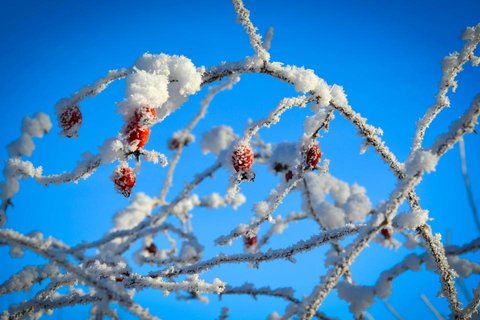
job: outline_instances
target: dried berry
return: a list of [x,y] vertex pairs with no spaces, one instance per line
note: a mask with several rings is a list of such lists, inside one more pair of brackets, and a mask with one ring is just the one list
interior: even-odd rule
[[78,106],[74,105],[75,106],[69,106],[63,109],[59,117],[58,122],[59,120],[59,125],[63,130],[63,134],[67,137],[73,137],[77,136],[77,132],[82,122],[83,117],[81,112]]
[[290,181],[293,177],[293,173],[290,169],[288,172],[286,172],[285,176],[286,182]]
[[132,188],[134,187],[136,181],[136,177],[133,169],[126,166],[119,166],[114,172],[113,176],[113,180],[115,185],[116,190],[122,194],[126,197],[130,196]]
[[153,242],[149,244],[145,249],[145,250],[151,254],[156,254],[158,250],[156,245]]
[[306,164],[311,168],[315,168],[317,165],[322,155],[322,153],[317,143],[308,149],[306,156]]
[[391,238],[392,235],[391,234],[390,230],[386,228],[382,228],[384,229],[381,229],[381,233],[386,240],[387,238],[387,240]]
[[250,248],[256,245],[258,241],[258,237],[256,234],[252,236],[246,235],[244,237],[244,244],[246,248]]
[[175,138],[171,138],[168,142],[167,146],[169,150],[174,150],[178,149],[180,145],[180,141],[179,140]]
[[253,163],[254,159],[254,154],[252,148],[248,144],[244,142],[239,142],[235,147],[232,153],[232,163],[234,168],[237,172],[244,171],[250,169]]
[[277,162],[276,161],[273,168],[275,172],[280,172],[284,171],[288,169],[288,165]]

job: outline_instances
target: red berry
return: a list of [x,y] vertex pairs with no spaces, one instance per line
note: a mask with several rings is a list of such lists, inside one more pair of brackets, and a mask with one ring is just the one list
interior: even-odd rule
[[391,234],[389,230],[390,229],[384,228],[382,230],[381,228],[381,233],[384,237],[385,239],[389,239],[391,238]]
[[144,249],[151,254],[156,254],[157,252],[157,247],[153,242]]
[[125,166],[120,166],[114,171],[113,178],[116,190],[121,193],[126,197],[130,196],[132,188],[134,187],[136,181],[136,177],[133,169]]
[[115,280],[117,282],[123,282],[124,280],[124,278],[122,277],[116,277]]
[[316,145],[311,146],[307,152],[306,159],[306,164],[312,168],[315,168],[317,165],[322,155],[322,153],[317,143]]
[[144,106],[135,110],[135,114],[134,115],[136,122],[140,124],[145,125],[153,124],[153,123],[156,118],[156,109],[148,106]]
[[248,170],[252,166],[254,159],[254,155],[253,151],[249,145],[247,143],[241,142],[236,145],[233,151],[232,156],[232,161],[234,169],[238,172],[240,171],[244,171]]
[[244,243],[245,247],[250,248],[256,245],[258,241],[258,238],[256,234],[252,236],[245,235],[244,238]]
[[77,131],[82,122],[82,114],[78,106],[74,105],[75,106],[69,106],[63,109],[58,119],[60,127],[63,129],[63,134],[68,137],[73,137],[77,135]]
[[149,127],[145,125],[140,125],[138,122],[134,121],[130,121],[125,130],[125,133],[127,141],[130,145],[134,146],[138,149],[143,147],[148,141],[150,136],[151,131]]

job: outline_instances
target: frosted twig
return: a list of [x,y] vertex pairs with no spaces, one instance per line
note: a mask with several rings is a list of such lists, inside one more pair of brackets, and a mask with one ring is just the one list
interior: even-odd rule
[[150,315],[147,310],[144,309],[133,301],[126,293],[118,290],[118,286],[114,283],[109,283],[105,281],[101,282],[86,273],[81,268],[74,265],[69,262],[50,250],[50,243],[45,241],[36,241],[28,237],[26,237],[14,231],[1,229],[0,232],[0,239],[13,245],[23,246],[49,259],[78,277],[79,279],[87,284],[92,286],[103,292],[126,308],[134,314],[145,319],[157,319]]
[[8,294],[8,293],[16,291],[26,291],[30,290],[33,285],[40,282],[45,279],[54,277],[58,272],[58,268],[51,264],[40,266],[28,266],[24,268],[20,271],[15,274],[0,285],[0,295]]
[[[110,232],[100,239],[89,243],[83,243],[71,248],[70,252],[82,251],[86,249],[100,246],[118,238],[129,237],[128,243],[131,243],[144,235],[156,232],[158,226],[161,225],[168,216],[175,205],[176,205],[198,185],[206,178],[212,176],[221,166],[221,164],[217,162],[196,176],[191,183],[185,185],[183,189],[171,203],[163,207],[162,208],[159,213],[153,216],[147,217],[141,222],[132,228],[128,229]],[[156,205],[160,202],[157,200]]]
[[375,228],[371,228],[361,233],[359,237],[352,246],[348,248],[345,254],[335,266],[335,267],[328,272],[319,285],[317,285],[309,296],[303,299],[302,304],[302,310],[300,310],[300,319],[311,319],[314,315],[316,311],[327,295],[336,285],[339,279],[350,266],[353,261],[374,237],[380,228],[376,226]]
[[57,102],[56,107],[57,112],[67,106],[71,106],[78,105],[81,101],[90,96],[95,96],[101,92],[112,82],[118,79],[121,79],[128,75],[131,71],[130,69],[124,69],[117,70],[112,70],[108,72],[105,76],[97,80],[94,84],[85,86],[68,98],[65,98]]
[[190,274],[199,273],[225,263],[252,262],[257,263],[280,259],[288,259],[298,253],[310,250],[314,248],[330,241],[342,238],[358,231],[361,227],[350,225],[345,227],[331,230],[316,236],[312,236],[309,240],[302,240],[291,246],[286,248],[273,250],[271,249],[264,253],[253,253],[230,255],[220,255],[214,258],[189,266],[181,268],[171,268],[163,271],[150,273],[150,276],[155,277],[155,276],[170,277],[176,276],[182,274]]
[[[251,283],[245,283],[239,287],[235,287],[227,286],[225,290],[222,292],[221,296],[230,294],[234,295],[239,294],[244,294],[252,296],[252,298],[257,299],[257,296],[263,295],[273,297],[278,297],[286,300],[293,303],[297,304],[301,301],[294,297],[294,290],[291,288],[284,288],[272,289],[269,287],[263,287],[257,288]],[[320,311],[315,314],[318,319],[327,320],[332,319]]]
[[16,314],[23,317],[29,315],[33,312],[39,311],[33,307],[39,302],[50,298],[58,288],[69,285],[73,285],[76,281],[74,277],[70,275],[61,275],[52,279],[52,281],[42,290],[37,293],[33,299],[29,300],[13,306],[9,308],[8,313],[15,313],[13,316]]
[[468,62],[473,57],[473,53],[477,46],[480,40],[480,24],[475,27],[470,27],[465,31],[464,36],[466,43],[460,53],[456,53],[444,58],[442,78],[436,98],[436,102],[432,105],[420,120],[418,121],[417,128],[413,143],[413,150],[421,148],[422,143],[426,130],[439,113],[446,107],[450,105],[450,102],[447,95],[451,87],[454,93],[457,86],[456,77],[462,71],[464,64]]
[[263,212],[261,217],[255,219],[254,221],[247,225],[241,225],[234,229],[227,235],[221,236],[216,239],[215,242],[218,245],[226,245],[231,243],[231,241],[248,233],[257,228],[264,222],[270,219],[272,215],[284,199],[297,184],[300,180],[300,178],[294,178],[287,186],[277,192],[274,196],[269,198],[269,202],[267,210]]
[[423,225],[417,228],[417,232],[422,236],[426,243],[427,247],[435,260],[442,281],[441,282],[442,290],[449,301],[451,310],[456,318],[462,311],[460,304],[458,301],[458,294],[454,283],[455,272],[449,267],[444,248],[440,241],[439,236],[435,237],[432,235],[430,226],[426,225]]
[[420,296],[421,299],[429,309],[436,318],[436,319],[441,320],[445,320],[445,319],[433,305],[430,301],[426,295],[422,294]]
[[480,287],[477,287],[474,292],[474,297],[472,300],[465,308],[462,315],[464,319],[468,319],[472,317],[474,314],[479,312],[480,304]]
[[250,44],[255,51],[255,52],[262,60],[266,62],[270,59],[270,55],[267,51],[262,45],[261,37],[257,34],[255,26],[252,23],[250,19],[250,11],[247,9],[245,7],[242,0],[232,0],[235,10],[237,14],[237,18],[244,28],[250,40]]
[[87,304],[98,301],[102,300],[101,296],[93,295],[82,295],[76,292],[74,292],[67,295],[54,298],[50,298],[43,300],[38,300],[34,299],[29,301],[24,304],[13,306],[7,311],[0,315],[3,319],[23,319],[28,316],[39,311],[60,309],[61,308],[81,304]]
[[245,134],[244,139],[248,141],[263,127],[269,127],[273,124],[277,124],[280,120],[280,116],[286,111],[294,106],[305,107],[309,103],[315,99],[311,96],[306,96],[302,95],[297,97],[287,98],[282,99],[275,109],[270,113],[268,117],[262,120],[254,122],[245,130]]
[[468,201],[471,209],[474,221],[476,225],[478,231],[480,232],[480,219],[477,208],[474,198],[471,184],[469,175],[468,175],[466,158],[465,145],[463,138],[459,139],[459,150],[461,162],[461,170],[464,181],[465,187],[466,188]]
[[281,219],[281,216],[277,216],[277,218],[273,224],[270,228],[262,237],[258,242],[257,247],[258,248],[260,248],[266,244],[267,244],[270,239],[273,235],[277,231],[279,227],[282,229],[286,227],[290,222],[296,222],[304,219],[308,217],[307,213],[301,213],[291,213],[287,215],[284,219]]
[[402,320],[404,319],[398,312],[386,299],[382,299],[382,301],[385,305],[386,307],[394,317],[398,320]]
[[450,127],[449,132],[439,136],[435,141],[430,149],[438,155],[441,156],[455,144],[464,134],[474,132],[476,126],[478,122],[478,118],[480,114],[480,95],[477,95],[468,110],[468,111],[463,114],[461,118],[451,124]]
[[365,118],[361,117],[361,115],[353,111],[351,107],[347,105],[343,105],[334,101],[330,101],[331,105],[356,126],[362,136],[364,136],[368,144],[374,147],[377,152],[382,158],[390,167],[394,172],[403,172],[403,167],[398,161],[395,155],[394,155],[380,138],[378,134],[379,130],[371,125],[367,124]]

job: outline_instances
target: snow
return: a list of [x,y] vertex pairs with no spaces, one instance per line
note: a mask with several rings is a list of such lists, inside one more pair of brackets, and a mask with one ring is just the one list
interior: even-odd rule
[[205,133],[204,134],[201,139],[201,149],[204,154],[211,152],[218,155],[222,151],[227,149],[232,143],[236,139],[236,135],[234,133],[232,128],[223,124],[222,126],[214,127]]
[[420,226],[425,224],[428,220],[429,216],[428,215],[428,210],[416,210],[414,211],[405,213],[401,213],[396,216],[393,221],[394,224],[401,228],[410,229],[415,229]]
[[140,107],[145,106],[153,107],[157,109],[157,121],[161,121],[171,113],[175,111],[187,100],[188,96],[196,93],[200,88],[203,68],[196,68],[191,61],[191,60],[183,56],[161,54],[157,55],[146,53],[136,61],[132,72],[126,78],[126,96],[124,100],[118,104],[120,113],[124,114],[127,119],[134,110]]
[[276,144],[268,161],[269,163],[269,169],[274,172],[280,171],[291,170],[295,169],[299,163],[299,159],[300,151],[296,143],[284,142]]
[[246,198],[243,194],[239,193],[236,194],[232,197],[225,197],[225,198],[221,196],[217,193],[215,192],[210,195],[211,196],[203,197],[200,202],[200,205],[210,208],[219,208],[225,206],[230,203],[231,204],[233,209],[236,209],[244,203],[246,202]]
[[133,200],[128,207],[121,211],[116,214],[113,218],[114,226],[113,230],[123,230],[128,229],[136,225],[142,221],[146,217],[151,214],[151,211],[153,207],[154,200],[142,192],[138,192],[135,196]]
[[407,174],[412,175],[419,171],[424,171],[428,173],[435,171],[435,170],[439,157],[430,151],[428,150],[417,150],[408,160],[406,164],[406,168]]
[[[321,222],[323,227],[329,229],[344,226],[346,222],[363,221],[372,208],[371,203],[364,188],[356,184],[350,186],[345,182],[334,177],[328,173],[322,174],[318,174],[314,172],[307,172],[304,177],[306,184],[306,188],[303,197],[303,207],[308,213],[310,205]],[[333,203],[328,202],[327,195],[331,196]],[[306,194],[308,189],[310,195]]]
[[373,304],[375,295],[373,288],[364,286],[356,286],[352,284],[345,282],[339,282],[337,285],[337,292],[339,297],[349,303],[349,310],[357,316],[361,315],[363,311]]

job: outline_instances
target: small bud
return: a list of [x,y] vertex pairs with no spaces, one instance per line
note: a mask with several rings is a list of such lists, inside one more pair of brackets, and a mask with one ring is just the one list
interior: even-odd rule
[[290,181],[293,177],[293,172],[290,170],[288,170],[285,175],[286,182]]
[[244,245],[247,249],[256,246],[258,241],[258,237],[257,234],[253,234],[255,235],[245,235],[244,238]]
[[158,250],[156,245],[153,242],[149,244],[145,249],[145,250],[151,254],[155,255],[156,254]]
[[384,238],[388,240],[389,239],[390,239],[392,235],[391,234],[390,230],[386,228],[382,228],[384,229],[381,229],[381,233]]

